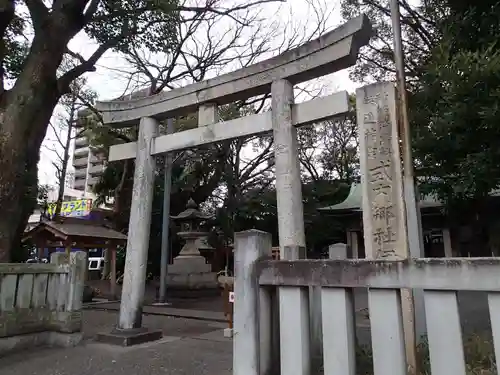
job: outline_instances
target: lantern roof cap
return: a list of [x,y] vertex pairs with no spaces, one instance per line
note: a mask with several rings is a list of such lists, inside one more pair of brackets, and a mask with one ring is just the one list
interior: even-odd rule
[[186,209],[177,215],[170,217],[174,220],[181,221],[199,221],[211,219],[213,218],[213,215],[207,214],[200,211],[197,203],[191,198],[190,198],[186,206]]

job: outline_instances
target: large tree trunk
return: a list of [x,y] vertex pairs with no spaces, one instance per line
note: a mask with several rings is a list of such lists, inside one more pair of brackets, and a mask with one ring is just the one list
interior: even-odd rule
[[8,262],[14,249],[19,245],[20,228],[24,228],[30,213],[25,207],[32,207],[37,187],[36,168],[39,158],[39,151],[46,132],[51,115],[60,97],[57,81],[56,72],[61,62],[65,46],[61,47],[59,41],[50,40],[53,36],[48,34],[35,36],[30,53],[22,73],[11,90],[2,94],[0,109],[0,207],[2,214],[0,218],[0,262]]
[[[0,209],[2,213],[0,217],[0,262],[8,261],[13,249],[19,242],[19,231],[24,228],[27,220],[27,210],[20,209],[29,201],[32,205],[33,193],[36,189],[37,181],[33,177],[33,171],[38,162],[40,146],[45,136],[51,115],[61,95],[68,92],[70,81],[92,68],[82,64],[78,70],[58,82],[57,71],[60,66],[69,41],[84,27],[86,20],[84,11],[87,6],[87,1],[56,1],[49,12],[41,2],[25,2],[30,13],[35,34],[27,57],[23,64],[22,71],[11,90],[5,91],[0,86]],[[0,40],[4,40],[7,27],[14,14],[14,0],[0,0]],[[0,63],[4,64],[5,52],[5,45],[0,42]],[[1,76],[0,81],[5,77]]]
[[21,244],[22,236],[26,228],[26,225],[31,214],[32,214],[36,207],[38,191],[38,158],[30,164],[26,166],[26,174],[25,178],[26,184],[26,189],[22,206],[20,208],[20,212],[21,218],[14,236],[14,242],[12,246],[13,251],[10,254],[10,262],[24,262],[29,254],[25,250],[27,249]]
[[[0,262],[8,262],[12,253],[19,243],[20,228],[24,228],[34,205],[33,203],[36,198],[37,184],[37,166],[39,158],[39,150],[47,127],[42,125],[47,124],[54,106],[49,100],[45,100],[47,106],[33,104],[25,107],[19,104],[13,104],[6,108],[0,134],[0,207],[2,214],[0,218]],[[32,129],[25,125],[26,117],[31,125]],[[31,116],[24,115],[27,111]]]

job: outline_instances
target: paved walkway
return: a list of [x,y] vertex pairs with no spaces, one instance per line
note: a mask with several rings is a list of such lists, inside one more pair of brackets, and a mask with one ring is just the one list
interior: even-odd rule
[[94,342],[93,337],[99,332],[111,330],[117,319],[116,312],[94,311],[84,311],[84,330],[85,340],[83,344],[75,348],[59,349],[35,349],[31,352],[26,352],[10,355],[0,360],[0,374],[5,375],[152,375],[206,375],[232,375],[232,341],[223,337],[224,324],[213,322],[148,315],[144,317],[144,326],[161,330],[165,333],[161,341],[128,348],[114,347]]

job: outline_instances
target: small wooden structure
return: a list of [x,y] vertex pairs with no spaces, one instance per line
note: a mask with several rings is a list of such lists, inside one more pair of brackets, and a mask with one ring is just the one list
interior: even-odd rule
[[116,298],[116,256],[117,246],[125,245],[127,240],[127,236],[106,226],[105,222],[101,221],[95,221],[66,217],[60,217],[55,221],[42,221],[24,235],[22,242],[31,242],[38,248],[39,254],[46,248],[52,249],[59,248],[65,248],[68,256],[72,249],[78,249],[86,252],[87,259],[87,263],[85,280],[87,281],[88,261],[88,253],[89,249],[101,248],[106,250],[105,262],[103,276],[106,277],[110,274],[110,291],[112,296]]

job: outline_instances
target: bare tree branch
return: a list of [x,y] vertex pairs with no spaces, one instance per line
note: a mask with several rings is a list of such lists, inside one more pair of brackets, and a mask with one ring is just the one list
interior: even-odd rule
[[60,137],[59,133],[61,129],[56,129],[56,127],[52,121],[49,124],[49,125],[53,131],[53,132],[56,137],[56,139],[58,143],[61,147],[64,147],[65,142],[62,141]]
[[[257,0],[255,1],[246,3],[246,4],[230,8],[217,8],[211,5],[209,0],[206,7],[200,7],[180,6],[176,8],[180,11],[185,11],[199,13],[210,12],[219,15],[224,16],[228,16],[236,22],[241,25],[247,26],[248,24],[243,21],[235,16],[234,15],[236,12],[250,8],[261,4],[277,2],[283,2],[286,0]],[[212,0],[212,4],[217,2]]]
[[85,63],[86,61],[86,59],[80,54],[69,49],[69,47],[67,47],[66,53],[77,60],[81,63]]
[[83,74],[87,72],[91,72],[96,70],[95,65],[97,61],[101,58],[104,53],[115,45],[119,40],[113,40],[99,46],[92,55],[91,57],[69,71],[64,74],[63,76],[58,79],[58,84],[59,92],[62,94],[68,93],[70,84],[77,78]]

